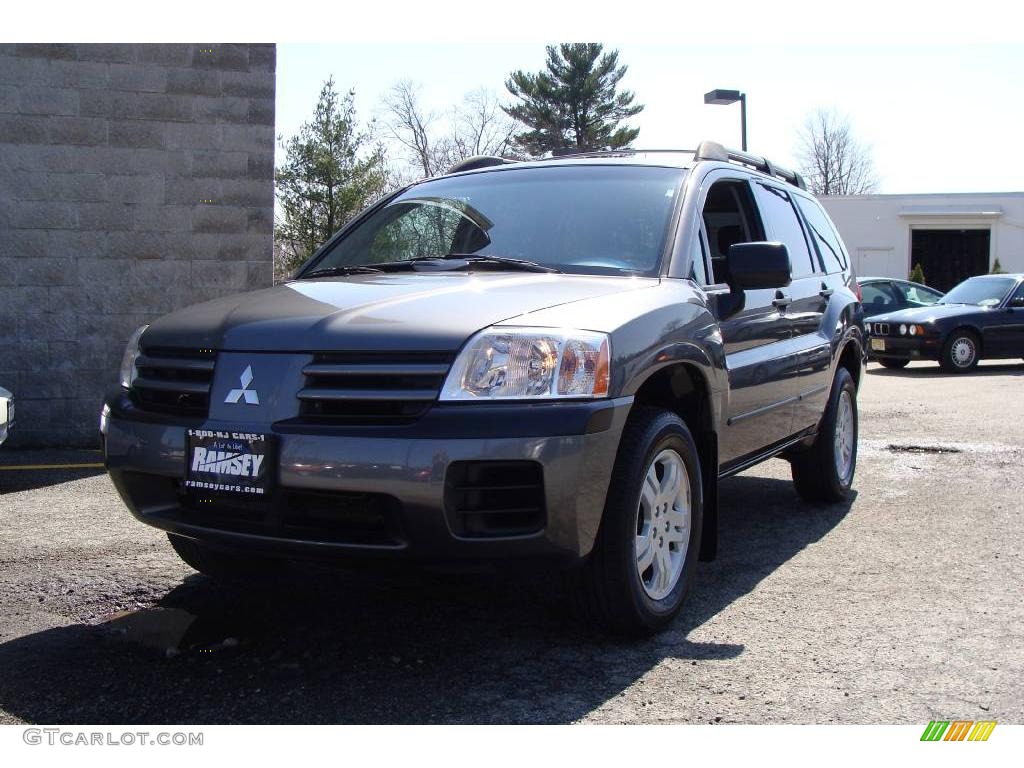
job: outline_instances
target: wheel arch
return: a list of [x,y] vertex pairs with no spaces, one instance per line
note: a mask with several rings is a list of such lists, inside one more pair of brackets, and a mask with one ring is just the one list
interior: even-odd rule
[[691,362],[677,361],[651,371],[635,391],[633,407],[652,406],[671,411],[680,417],[690,430],[696,444],[701,464],[703,499],[703,527],[699,554],[701,560],[713,560],[717,550],[718,509],[718,438],[712,385],[697,365]]
[[[848,370],[858,391],[860,386],[864,367],[864,350],[862,344],[856,336],[851,335],[843,345],[837,357],[836,369],[842,367]],[[833,380],[836,372],[833,371]]]

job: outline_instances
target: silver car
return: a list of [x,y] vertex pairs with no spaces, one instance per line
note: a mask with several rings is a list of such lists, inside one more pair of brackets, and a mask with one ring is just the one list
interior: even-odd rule
[[13,394],[0,386],[0,445],[6,440],[14,423],[14,401]]

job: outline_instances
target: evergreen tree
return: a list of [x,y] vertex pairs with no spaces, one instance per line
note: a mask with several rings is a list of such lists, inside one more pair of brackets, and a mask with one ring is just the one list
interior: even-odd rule
[[526,153],[534,156],[566,149],[585,151],[626,147],[637,138],[640,129],[618,125],[624,120],[640,113],[644,107],[633,103],[634,92],[616,90],[628,67],[618,65],[618,51],[603,52],[603,45],[595,43],[574,43],[547,47],[546,70],[533,74],[518,70],[512,73],[506,82],[506,88],[520,102],[504,109],[509,116],[524,124],[529,129],[515,136],[515,145]]
[[323,85],[312,120],[303,124],[296,135],[280,143],[286,154],[284,164],[276,170],[275,181],[281,216],[275,224],[275,239],[281,262],[276,265],[278,274],[289,273],[306,261],[318,247],[353,216],[387,191],[388,179],[383,148],[374,144],[369,131],[360,129],[356,117],[353,90],[340,97],[331,78]]
[[924,285],[926,284],[924,272],[919,262],[914,265],[908,279],[911,281]]
[[1004,274],[1004,271],[998,258],[998,256],[994,261],[993,266],[992,264],[991,274]]

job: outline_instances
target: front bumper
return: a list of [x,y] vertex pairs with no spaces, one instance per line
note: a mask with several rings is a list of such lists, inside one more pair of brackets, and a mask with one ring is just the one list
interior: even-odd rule
[[[336,427],[187,420],[141,412],[120,389],[108,393],[103,421],[105,461],[112,480],[132,514],[146,524],[222,547],[301,558],[394,558],[443,564],[497,565],[501,561],[545,559],[570,563],[590,553],[596,536],[620,438],[633,398],[604,401],[518,405],[437,405],[414,425],[389,427]],[[533,461],[543,469],[544,520],[537,531],[515,535],[468,535],[456,531],[446,504],[446,477],[454,461]],[[276,484],[274,498],[264,504],[213,497],[200,503],[184,491],[186,427],[263,432],[276,436]],[[333,528],[331,535],[285,533],[275,522],[298,500],[316,496],[318,515],[329,514],[334,500],[346,508],[361,497],[385,501],[391,516],[387,536],[374,538]],[[221,522],[235,512],[259,519],[248,527]]]
[[[901,336],[869,337],[868,342],[868,358],[874,360],[939,360],[941,347],[939,337],[935,335],[927,335],[922,337]],[[885,346],[884,350],[875,349],[874,340],[877,338],[884,342]]]

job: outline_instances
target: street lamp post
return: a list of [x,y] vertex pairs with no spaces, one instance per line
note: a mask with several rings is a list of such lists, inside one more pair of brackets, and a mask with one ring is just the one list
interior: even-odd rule
[[739,101],[741,106],[741,134],[742,150],[747,151],[746,108],[746,100],[745,93],[737,90],[716,89],[709,92],[704,95],[704,103],[709,104],[728,105]]

